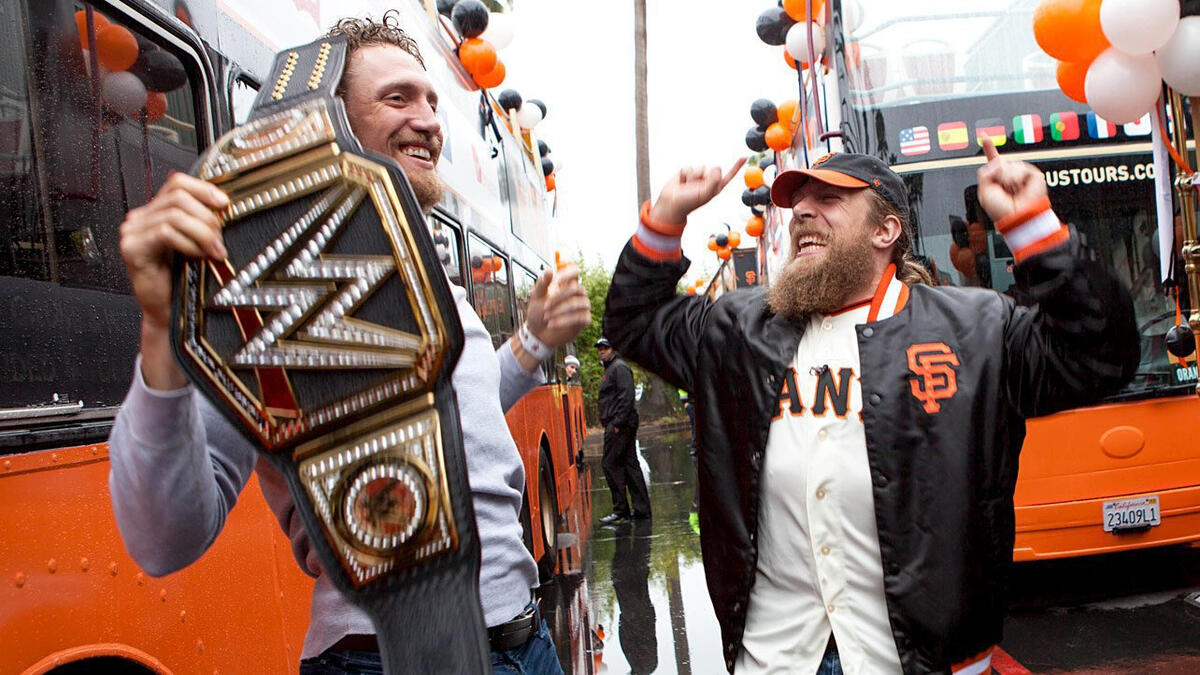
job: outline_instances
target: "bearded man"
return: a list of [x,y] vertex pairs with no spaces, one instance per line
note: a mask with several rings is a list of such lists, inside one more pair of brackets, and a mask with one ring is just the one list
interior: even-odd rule
[[1037,303],[1023,308],[992,290],[928,286],[926,272],[912,259],[908,196],[903,180],[874,156],[831,154],[807,169],[782,172],[770,189],[774,205],[790,210],[791,260],[770,289],[735,290],[716,299],[675,294],[677,281],[689,267],[678,246],[688,214],[714,197],[737,172],[703,167],[681,171],[642,212],[641,225],[619,260],[608,296],[603,330],[617,349],[674,385],[692,393],[696,418],[702,552],[709,591],[721,627],[726,668],[735,672],[866,673],[987,673],[1005,613],[1004,574],[1014,539],[1013,493],[1026,418],[1090,403],[1131,377],[1138,359],[1138,340],[1129,293],[1092,258],[1079,238],[1052,213],[1042,172],[1027,164],[1002,160],[985,139],[987,162],[978,172],[978,198],[1015,254],[1017,281]]

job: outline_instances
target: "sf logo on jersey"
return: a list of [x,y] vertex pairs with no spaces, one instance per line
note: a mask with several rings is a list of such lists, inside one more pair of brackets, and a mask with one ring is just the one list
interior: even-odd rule
[[923,404],[924,410],[931,414],[938,413],[941,407],[939,401],[953,396],[957,391],[956,371],[951,367],[960,365],[957,355],[944,343],[923,343],[910,346],[906,351],[908,365],[915,378],[910,379],[911,390],[914,397]]

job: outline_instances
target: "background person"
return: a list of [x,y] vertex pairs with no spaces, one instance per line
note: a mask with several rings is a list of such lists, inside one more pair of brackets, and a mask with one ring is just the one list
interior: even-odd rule
[[604,428],[604,447],[602,465],[612,497],[612,512],[599,520],[605,525],[629,518],[645,519],[652,515],[647,488],[638,459],[636,444],[636,433],[639,421],[635,403],[635,384],[631,369],[616,353],[608,339],[601,337],[595,344],[605,370],[598,394],[598,404],[600,420]]

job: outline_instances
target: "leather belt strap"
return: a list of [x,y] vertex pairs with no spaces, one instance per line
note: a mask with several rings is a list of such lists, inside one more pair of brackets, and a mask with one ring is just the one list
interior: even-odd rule
[[488,628],[488,635],[492,651],[507,651],[524,645],[540,629],[541,623],[540,608],[535,601],[521,614],[509,622]]
[[220,215],[229,259],[218,264],[177,259],[172,309],[172,348],[194,383],[283,475],[321,568],[348,600],[366,612],[374,624],[385,672],[489,673],[490,655],[478,588],[480,556],[456,400],[450,379],[464,342],[457,310],[420,207],[404,174],[393,160],[364,152],[350,130],[342,102],[334,94],[348,55],[344,38],[326,38],[279,53],[247,123],[225,135],[202,156],[192,172],[228,192],[232,204]]

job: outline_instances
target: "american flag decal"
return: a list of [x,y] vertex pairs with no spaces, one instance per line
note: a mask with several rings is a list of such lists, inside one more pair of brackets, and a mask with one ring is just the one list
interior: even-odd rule
[[928,153],[931,148],[930,136],[928,128],[923,125],[901,130],[899,136],[901,154],[906,155],[916,155]]

